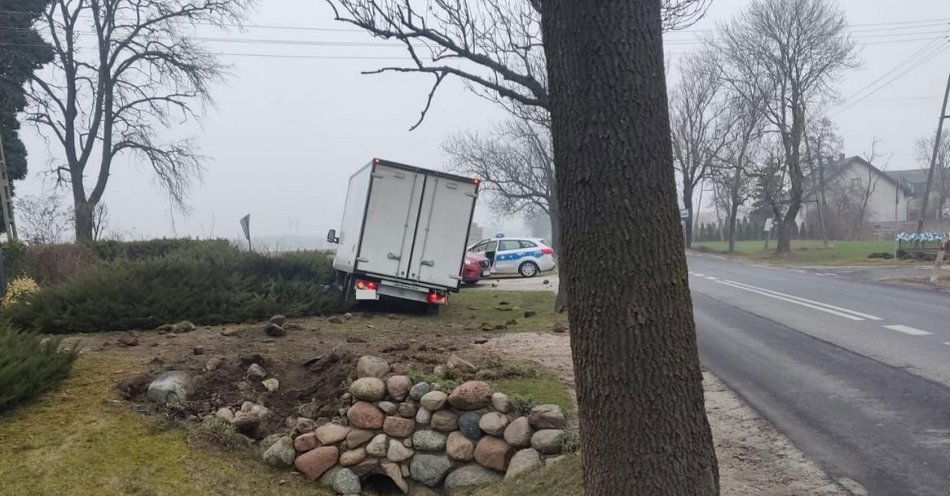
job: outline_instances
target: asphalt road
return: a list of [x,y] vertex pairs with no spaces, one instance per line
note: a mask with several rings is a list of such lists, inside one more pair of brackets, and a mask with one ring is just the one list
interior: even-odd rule
[[709,256],[689,256],[690,280],[702,362],[831,474],[870,495],[902,496],[919,495],[950,496],[950,295],[932,291],[857,280],[808,270],[751,265]]

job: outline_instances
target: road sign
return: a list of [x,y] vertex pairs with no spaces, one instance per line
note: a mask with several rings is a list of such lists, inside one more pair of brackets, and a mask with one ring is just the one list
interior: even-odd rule
[[680,216],[682,221],[688,220],[690,216],[689,211],[688,209],[680,209]]
[[243,230],[245,236],[248,242],[249,250],[251,249],[251,244],[249,228],[250,214],[248,214],[240,219],[240,223]]

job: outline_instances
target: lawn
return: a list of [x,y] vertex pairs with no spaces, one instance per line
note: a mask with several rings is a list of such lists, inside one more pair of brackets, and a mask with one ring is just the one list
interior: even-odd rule
[[[832,241],[827,248],[821,240],[792,240],[792,254],[777,256],[775,252],[775,241],[770,242],[769,251],[764,251],[764,241],[737,241],[734,255],[759,261],[807,265],[845,265],[890,264],[897,263],[892,259],[870,259],[866,257],[873,253],[893,253],[895,244],[891,241]],[[698,242],[693,244],[693,248],[716,253],[727,254],[728,242]]]

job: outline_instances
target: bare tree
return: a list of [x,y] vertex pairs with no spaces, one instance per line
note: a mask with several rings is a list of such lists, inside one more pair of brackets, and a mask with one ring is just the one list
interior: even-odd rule
[[788,190],[782,194],[782,203],[773,203],[778,234],[777,251],[786,253],[791,251],[790,240],[802,202],[804,179],[802,159],[805,131],[808,124],[809,110],[822,104],[834,95],[833,83],[845,70],[856,66],[855,44],[847,31],[847,22],[841,9],[831,0],[755,0],[730,23],[722,26],[718,45],[724,55],[724,78],[740,94],[749,87],[756,87],[768,96],[763,105],[764,114],[779,137]]
[[706,53],[698,53],[685,57],[680,64],[680,80],[670,93],[670,107],[674,163],[680,175],[682,200],[688,215],[685,234],[687,247],[691,246],[694,214],[693,198],[696,187],[706,178],[714,159],[725,144],[728,125],[722,118],[727,109],[723,97],[723,90],[718,69]]
[[[937,151],[934,186],[931,196],[936,196],[935,212],[934,216],[940,221],[943,217],[943,211],[950,196],[950,131],[944,131]],[[915,150],[915,158],[925,167],[929,168],[935,144],[935,135],[917,139],[914,144]]]
[[806,197],[809,190],[813,193],[816,208],[817,220],[824,246],[828,247],[828,234],[827,169],[839,155],[843,147],[843,140],[838,133],[834,123],[828,117],[809,120],[804,136],[805,144],[805,155],[803,161],[803,170],[806,176],[812,179],[804,185]]
[[203,159],[190,139],[164,143],[157,139],[160,130],[197,117],[202,105],[210,102],[210,85],[222,78],[224,68],[211,53],[185,34],[199,24],[223,25],[241,21],[253,0],[53,0],[41,21],[41,31],[54,47],[54,59],[51,70],[33,77],[29,89],[31,101],[27,116],[62,152],[63,163],[55,169],[59,179],[72,189],[76,239],[81,242],[93,239],[95,209],[101,200],[116,159],[122,156],[132,156],[148,164],[173,203],[182,206],[189,184],[199,177]]
[[55,194],[55,190],[37,195],[27,195],[17,196],[14,201],[16,207],[18,224],[22,239],[31,244],[54,244],[62,242],[69,227],[71,217],[69,213],[64,207],[62,198]]

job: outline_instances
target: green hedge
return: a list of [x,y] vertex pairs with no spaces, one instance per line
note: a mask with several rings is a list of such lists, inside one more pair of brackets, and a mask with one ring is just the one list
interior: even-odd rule
[[0,413],[7,411],[19,404],[51,388],[67,376],[77,355],[76,349],[62,349],[58,339],[41,337],[36,334],[15,330],[5,326],[0,328]]
[[153,328],[163,324],[186,320],[201,324],[217,324],[262,319],[278,313],[293,317],[337,311],[337,292],[323,288],[333,281],[334,273],[329,255],[324,252],[297,252],[269,255],[244,252],[228,243],[203,243],[168,251],[165,256],[140,255],[147,251],[129,250],[112,261],[100,262],[82,269],[63,283],[46,288],[9,308],[9,318],[14,325],[47,333],[71,333]]

